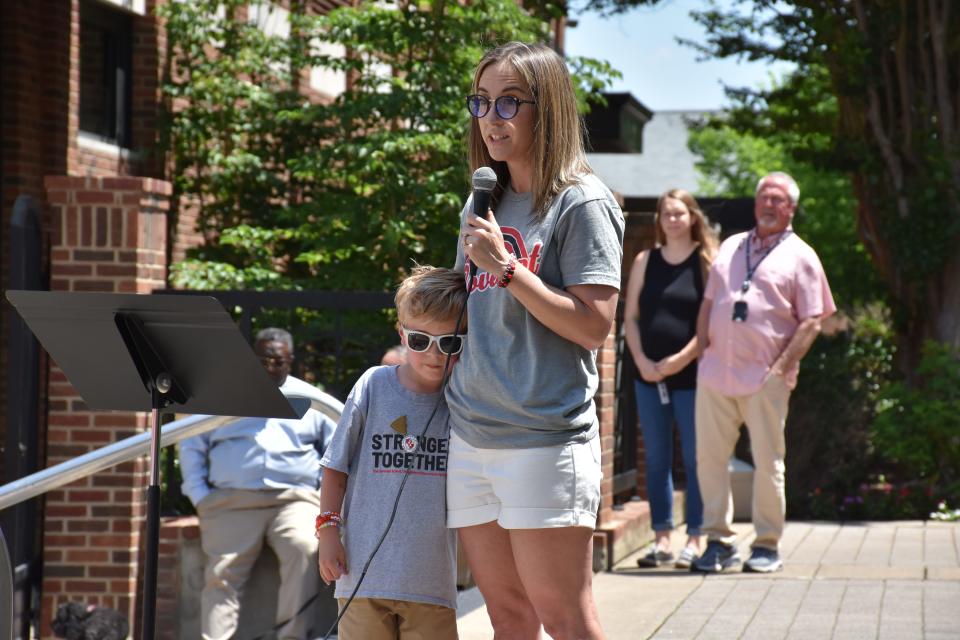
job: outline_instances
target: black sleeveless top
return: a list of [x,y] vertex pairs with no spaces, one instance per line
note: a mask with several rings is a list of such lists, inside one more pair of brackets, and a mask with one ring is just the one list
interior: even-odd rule
[[[650,251],[645,272],[644,283],[639,300],[639,330],[644,354],[651,360],[656,362],[681,350],[696,335],[696,321],[704,291],[704,285],[700,265],[699,250],[694,250],[688,258],[678,265],[669,264],[662,256],[660,247]],[[665,379],[669,390],[695,389],[698,363],[694,360],[681,371]],[[640,376],[638,371],[637,379],[647,384]]]

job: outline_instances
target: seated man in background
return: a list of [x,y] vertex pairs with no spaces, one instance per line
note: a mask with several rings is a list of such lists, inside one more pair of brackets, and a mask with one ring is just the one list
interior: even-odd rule
[[[183,492],[197,508],[203,549],[206,555],[205,581],[201,601],[201,627],[204,640],[229,640],[237,630],[240,593],[266,541],[278,558],[281,578],[277,606],[278,639],[285,640],[307,640],[312,622],[299,611],[321,589],[317,568],[317,542],[311,525],[320,510],[320,457],[332,438],[336,423],[311,408],[301,419],[241,418],[220,428],[184,440],[179,444]],[[289,374],[293,356],[293,341],[290,332],[270,327],[258,332],[253,350],[282,391],[311,386]]]

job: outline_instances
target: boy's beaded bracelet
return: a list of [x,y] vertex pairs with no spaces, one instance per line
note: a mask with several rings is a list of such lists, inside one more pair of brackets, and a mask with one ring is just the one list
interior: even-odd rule
[[342,524],[342,518],[339,512],[331,511],[326,511],[317,516],[315,524],[315,528],[320,528],[321,525],[327,522],[331,522],[331,521]]
[[314,537],[320,540],[320,529],[325,529],[328,527],[336,527],[338,532],[343,528],[342,524],[334,520],[329,520],[318,527],[313,533]]
[[323,512],[317,517],[315,525],[315,536],[319,538],[321,529],[329,527],[336,527],[341,530],[344,521],[338,512]]
[[505,270],[498,283],[498,287],[503,288],[507,287],[511,281],[515,272],[517,262],[515,258],[511,257],[508,264],[505,269]]

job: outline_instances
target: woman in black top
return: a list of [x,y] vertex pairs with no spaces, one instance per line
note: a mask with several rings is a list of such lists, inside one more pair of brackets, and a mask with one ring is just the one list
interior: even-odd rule
[[[676,188],[659,197],[655,219],[657,248],[639,253],[632,264],[627,290],[624,325],[627,343],[638,371],[636,394],[645,452],[647,491],[656,539],[650,551],[637,561],[640,566],[658,566],[669,563],[687,569],[699,550],[703,509],[697,479],[694,413],[697,351],[696,322],[709,266],[716,253],[717,241],[696,201],[690,193]],[[685,507],[688,542],[675,561],[670,545],[670,534],[673,528],[673,424],[675,420],[679,428],[687,485]]]

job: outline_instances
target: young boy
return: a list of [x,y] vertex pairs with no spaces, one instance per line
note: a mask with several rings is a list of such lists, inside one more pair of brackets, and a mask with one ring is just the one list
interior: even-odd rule
[[[420,266],[398,288],[396,299],[402,345],[406,347],[406,362],[398,366],[375,366],[362,375],[349,395],[337,430],[323,457],[322,512],[317,521],[320,575],[325,582],[337,581],[335,594],[342,608],[353,591],[364,566],[387,525],[403,475],[410,471],[392,526],[369,568],[357,595],[338,624],[340,640],[401,640],[410,636],[443,640],[456,638],[456,559],[455,532],[446,528],[445,495],[448,442],[448,413],[442,390],[444,366],[449,353],[452,367],[465,341],[452,335],[467,294],[462,271]],[[423,428],[436,408],[425,435]]]

